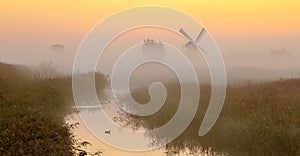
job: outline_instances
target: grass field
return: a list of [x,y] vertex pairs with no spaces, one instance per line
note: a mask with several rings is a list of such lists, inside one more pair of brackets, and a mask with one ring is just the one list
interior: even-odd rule
[[79,142],[71,132],[75,125],[70,124],[66,124],[64,118],[68,114],[73,103],[72,102],[71,77],[55,75],[50,76],[46,76],[42,73],[38,73],[21,66],[16,66],[0,63],[0,155],[74,155],[86,152],[80,148],[89,144],[85,141]]
[[[294,155],[300,155],[300,79],[286,79],[264,83],[253,83],[249,82],[242,85],[232,85],[227,88],[227,94],[223,109],[219,118],[215,125],[208,134],[203,137],[197,136],[199,128],[207,107],[210,96],[210,85],[201,86],[201,96],[197,114],[191,124],[182,135],[167,145],[166,148],[168,155],[175,155],[179,153],[184,154],[193,154],[206,153],[209,155]],[[142,126],[148,129],[152,129],[160,126],[167,122],[174,114],[177,108],[180,97],[180,89],[178,84],[175,83],[171,84],[167,84],[168,95],[165,106],[157,113],[147,118],[144,117],[126,116],[131,119],[127,125]],[[134,92],[133,97],[141,103],[146,103],[150,98],[146,89],[141,89]]]
[[[201,95],[199,105],[196,116],[188,128],[180,136],[165,147],[167,155],[186,154],[191,154],[196,155],[200,153],[206,153],[209,155],[300,155],[300,79],[284,79],[276,81],[263,83],[253,83],[249,82],[242,85],[228,85],[226,98],[224,106],[218,121],[208,134],[203,137],[198,136],[198,130],[206,110],[210,96],[210,85],[205,85],[201,86]],[[70,131],[73,125],[67,125],[64,120],[65,115],[69,112],[72,104],[71,78],[67,76],[61,76],[45,77],[24,67],[11,65],[0,63],[0,155],[42,155],[49,152],[53,155],[72,155],[80,153],[80,146],[83,144],[77,142]],[[180,85],[176,83],[170,83],[166,85],[168,96],[165,104],[159,112],[149,117],[140,117],[128,115],[120,116],[120,118],[126,118],[127,123],[123,124],[135,128],[142,126],[147,129],[153,129],[162,125],[168,121],[175,114],[180,98]],[[149,99],[148,90],[141,88],[133,92],[133,96],[135,100],[141,103],[146,103]],[[98,83],[100,91],[108,84],[104,76],[100,74]],[[84,142],[83,145],[88,143]]]

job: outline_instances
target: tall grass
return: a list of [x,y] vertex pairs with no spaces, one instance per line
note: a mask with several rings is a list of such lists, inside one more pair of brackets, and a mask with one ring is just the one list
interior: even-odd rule
[[[205,113],[210,96],[210,85],[201,86],[201,95],[197,114],[188,128],[180,136],[165,147],[167,155],[186,154],[190,154],[197,155],[205,153],[209,155],[300,155],[300,79],[288,79],[265,83],[249,83],[245,85],[237,86],[228,86],[225,103],[221,114],[215,125],[208,134],[203,137],[197,135],[202,120]],[[157,113],[149,117],[141,117],[129,115],[123,116],[129,119],[127,125],[135,125],[135,127],[142,126],[148,129],[152,129],[160,126],[167,122],[174,114],[177,108],[180,95],[180,87],[175,83],[173,84],[167,84],[168,96],[164,107]],[[133,92],[133,96],[135,100],[141,103],[145,103],[149,100],[148,89],[140,89]]]
[[[70,109],[73,104],[71,85],[71,77],[55,75],[51,74],[51,76],[44,75],[40,72],[35,72],[23,67],[0,63],[0,155],[69,155],[82,154],[87,153],[81,149],[81,147],[87,145],[87,142],[77,142],[70,130],[75,126],[66,124],[64,120],[66,114],[70,112]],[[104,75],[98,74],[98,80],[102,80],[101,84],[107,84]],[[43,68],[44,72],[47,69]],[[103,85],[99,89],[104,87]]]

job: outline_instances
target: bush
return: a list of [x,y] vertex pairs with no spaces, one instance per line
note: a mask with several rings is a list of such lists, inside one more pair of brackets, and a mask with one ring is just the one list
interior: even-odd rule
[[[81,149],[81,147],[87,145],[76,140],[70,131],[74,125],[66,125],[64,119],[65,115],[70,112],[70,107],[73,103],[72,101],[71,78],[51,75],[51,77],[43,76],[39,73],[39,76],[34,75],[30,70],[23,67],[19,67],[0,63],[0,155],[71,155],[88,153]],[[102,84],[107,84],[105,76],[98,73],[98,79],[103,80]]]

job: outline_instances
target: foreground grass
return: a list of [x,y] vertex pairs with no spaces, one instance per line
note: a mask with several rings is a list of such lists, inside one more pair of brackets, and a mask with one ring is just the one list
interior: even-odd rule
[[[64,119],[66,114],[70,112],[70,107],[72,103],[71,78],[58,76],[49,77],[45,77],[38,73],[38,75],[23,67],[14,66],[6,64],[0,63],[0,155],[75,155],[79,154],[84,155],[88,152],[81,150],[81,147],[90,144],[87,142],[78,142],[70,131],[75,126],[66,124]],[[99,152],[95,154],[100,154]]]
[[62,78],[53,79],[37,78],[32,77],[28,70],[21,70],[14,66],[5,64],[0,64],[0,112],[0,155],[70,155],[74,154],[72,134],[69,131],[68,125],[64,124],[63,117],[65,113],[66,101],[69,92],[64,92],[65,90],[70,84],[68,79]]
[[[167,155],[175,155],[180,153],[198,155],[201,153],[206,153],[210,155],[220,154],[225,155],[300,155],[300,79],[289,79],[259,84],[250,83],[245,85],[228,87],[224,107],[218,121],[209,133],[202,138],[197,135],[202,120],[205,113],[210,96],[210,85],[201,86],[201,95],[197,114],[188,128],[180,136],[165,147]],[[81,152],[77,143],[70,131],[71,126],[64,123],[64,117],[68,113],[72,99],[71,86],[71,81],[70,77],[37,77],[28,70],[21,70],[14,66],[0,63],[0,155],[74,155]],[[168,91],[168,96],[165,104],[159,112],[149,117],[121,116],[126,119],[125,127],[132,125],[134,129],[143,126],[147,129],[153,129],[162,125],[172,118],[176,111],[180,97],[180,86],[175,83],[165,85]],[[145,103],[150,99],[147,89],[139,89],[133,93],[133,97],[140,103]],[[102,82],[106,79],[100,76],[98,80]],[[106,83],[101,83],[100,90],[104,87]],[[85,142],[82,144],[89,144]]]
[[[185,132],[165,147],[167,155],[186,154],[190,154],[197,155],[205,153],[209,155],[290,155],[300,155],[300,79],[287,79],[273,82],[256,84],[252,83],[239,86],[228,86],[225,103],[221,114],[215,125],[208,134],[203,137],[197,135],[202,120],[205,113],[210,96],[210,86],[201,86],[201,97],[198,109],[197,114],[192,122]],[[167,84],[168,96],[165,106],[157,113],[149,117],[125,116],[131,120],[125,125],[142,126],[148,129],[152,129],[160,126],[167,122],[173,116],[176,111],[180,95],[180,85],[175,84]],[[145,103],[149,100],[148,89],[141,89],[133,92],[133,96],[139,103]]]

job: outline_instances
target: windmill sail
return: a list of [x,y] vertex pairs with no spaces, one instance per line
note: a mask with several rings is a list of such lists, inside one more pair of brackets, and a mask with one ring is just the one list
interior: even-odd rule
[[179,32],[187,38],[188,40],[193,41],[193,40],[181,27],[179,31]]
[[206,32],[204,27],[203,29],[202,27],[202,29],[197,38],[195,42],[198,44],[205,33]]
[[179,32],[186,37],[189,41],[185,46],[186,48],[188,44],[189,45],[190,43],[197,47],[203,52],[205,52],[198,44],[198,43],[201,39],[205,33],[205,28],[203,28],[195,41],[181,28],[180,28]]

